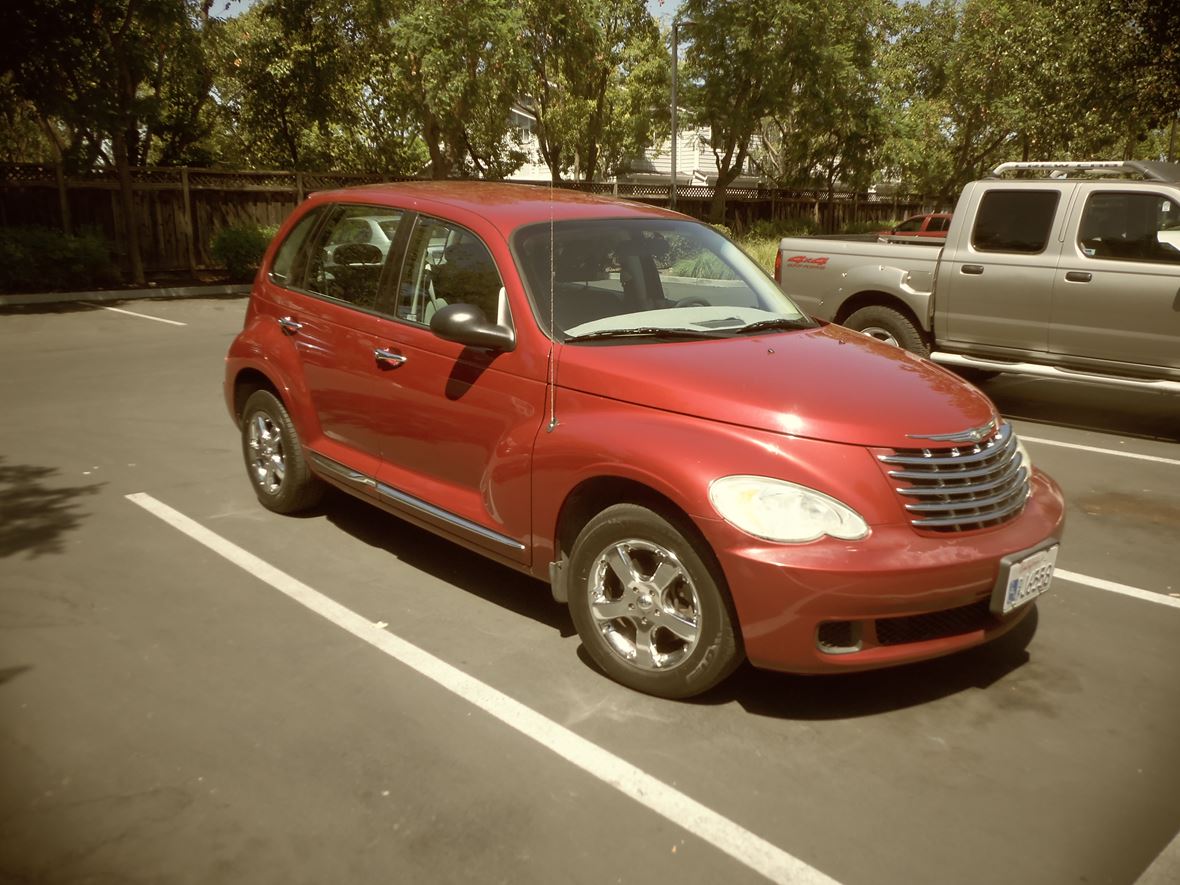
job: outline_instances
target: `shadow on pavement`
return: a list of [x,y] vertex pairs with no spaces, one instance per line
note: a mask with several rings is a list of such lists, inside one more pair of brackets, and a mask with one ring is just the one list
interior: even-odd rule
[[331,490],[320,507],[311,513],[322,512],[329,522],[364,543],[384,550],[403,563],[476,596],[554,629],[563,637],[573,636],[575,632],[566,607],[555,603],[547,585],[524,574],[497,563],[346,494]]
[[1173,442],[1180,441],[1180,397],[1156,392],[1118,389],[1080,383],[1009,376],[1002,376],[978,385],[1006,417],[1076,429]]
[[46,483],[59,471],[55,468],[6,464],[0,457],[0,558],[23,553],[29,558],[61,552],[64,535],[79,526],[85,514],[80,511],[78,499],[96,493],[102,484],[56,488]]

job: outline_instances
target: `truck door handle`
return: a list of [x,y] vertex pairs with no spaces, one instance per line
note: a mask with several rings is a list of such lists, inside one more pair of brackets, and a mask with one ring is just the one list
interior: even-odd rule
[[963,274],[980,275],[984,273],[984,268],[982,265],[966,264],[961,266],[961,271]]
[[1089,283],[1092,279],[1092,274],[1088,272],[1067,272],[1065,278],[1067,281],[1081,283]]
[[289,316],[285,316],[276,320],[286,334],[292,335],[298,332],[303,328],[303,324]]
[[402,365],[407,361],[407,357],[387,349],[377,348],[373,352],[377,362],[383,366],[396,367]]

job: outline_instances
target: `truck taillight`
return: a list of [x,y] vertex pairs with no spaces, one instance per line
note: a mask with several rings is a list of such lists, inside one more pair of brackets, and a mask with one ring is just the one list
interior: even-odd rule
[[782,254],[781,248],[776,251],[773,274],[775,282],[781,284],[782,274]]

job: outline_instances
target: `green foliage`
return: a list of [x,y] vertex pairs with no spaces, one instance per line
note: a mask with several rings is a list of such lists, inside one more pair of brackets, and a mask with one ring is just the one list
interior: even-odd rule
[[82,289],[110,285],[118,281],[118,272],[111,259],[108,244],[101,234],[95,231],[85,231],[73,237],[53,228],[33,227],[0,227],[0,292],[16,292]]
[[255,225],[242,225],[222,228],[214,237],[210,249],[215,260],[226,268],[232,279],[240,281],[251,279],[259,267],[266,248],[277,231],[277,227],[262,227]]

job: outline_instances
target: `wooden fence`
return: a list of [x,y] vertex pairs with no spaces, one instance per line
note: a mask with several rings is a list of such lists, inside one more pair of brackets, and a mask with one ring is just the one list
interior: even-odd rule
[[[190,272],[218,267],[209,249],[214,237],[224,227],[240,225],[277,225],[310,192],[388,180],[386,176],[348,173],[233,171],[171,167],[146,167],[133,170],[134,205],[144,267],[147,272]],[[51,165],[0,165],[0,226],[40,225],[75,233],[88,228],[99,231],[111,244],[115,259],[126,268],[126,256],[117,177],[113,171],[67,178],[59,167]],[[915,195],[897,195],[882,199],[872,194],[731,187],[727,194],[727,223],[739,231],[760,220],[809,219],[819,231],[835,231],[857,222],[882,222],[931,208],[928,199]],[[668,204],[670,187],[666,184],[584,183],[576,188],[659,205]],[[708,216],[712,195],[712,187],[678,186],[677,210],[701,219]]]

